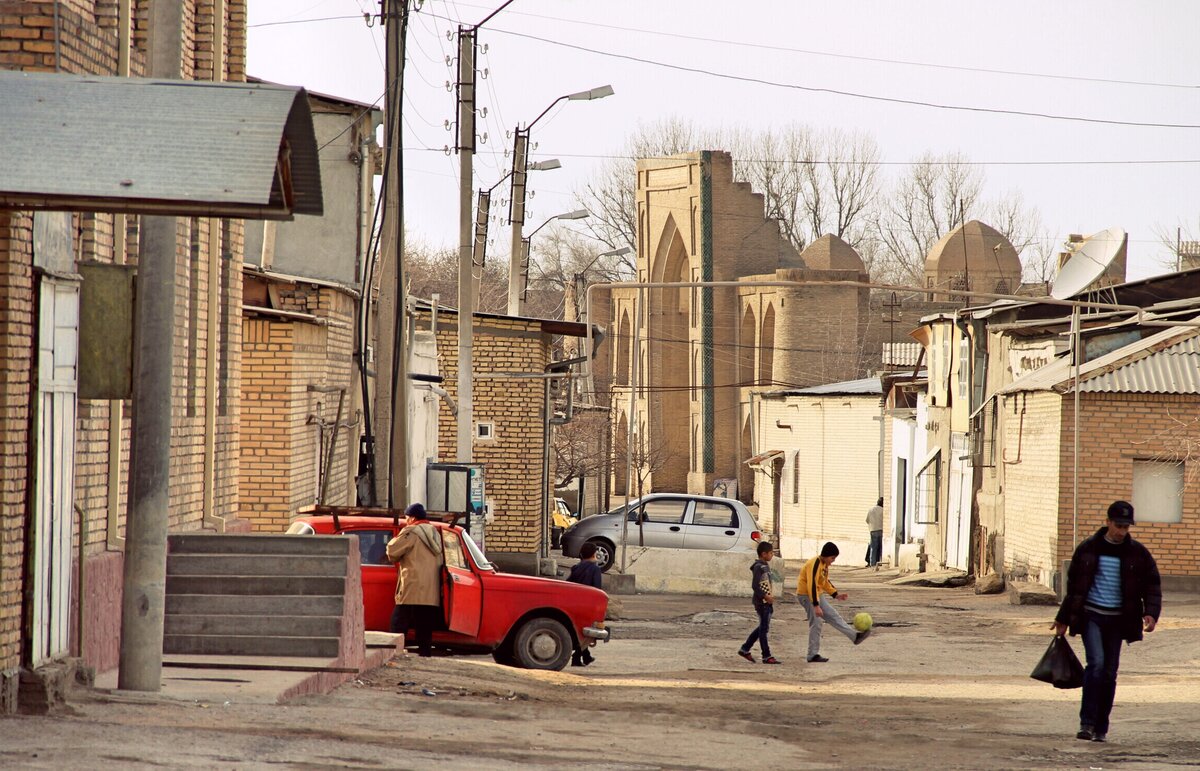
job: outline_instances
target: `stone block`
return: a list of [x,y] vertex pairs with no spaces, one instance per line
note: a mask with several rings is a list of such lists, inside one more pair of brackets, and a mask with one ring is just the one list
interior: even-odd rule
[[624,573],[609,572],[602,575],[602,589],[610,595],[632,594],[636,594],[636,576],[631,573]]
[[975,585],[975,594],[998,594],[1004,591],[1005,587],[1005,582],[1003,577],[996,573],[990,573],[977,579]]
[[1052,589],[1043,585],[1031,582],[1014,581],[1008,583],[1008,591],[1010,603],[1016,605],[1030,605],[1057,606],[1059,602],[1057,595]]

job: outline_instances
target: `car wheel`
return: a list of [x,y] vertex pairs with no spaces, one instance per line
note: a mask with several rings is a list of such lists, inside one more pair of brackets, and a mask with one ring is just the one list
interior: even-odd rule
[[531,619],[520,628],[514,640],[514,652],[517,663],[523,668],[543,670],[562,670],[569,660],[573,649],[572,637],[566,628],[556,620],[544,617]]
[[615,547],[605,539],[595,538],[587,541],[595,546],[597,562],[602,572],[606,572],[613,566],[615,559]]

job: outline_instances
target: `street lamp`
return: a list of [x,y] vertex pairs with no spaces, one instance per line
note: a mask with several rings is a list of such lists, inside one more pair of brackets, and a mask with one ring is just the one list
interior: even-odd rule
[[[473,248],[472,249],[472,294],[474,305],[478,306],[481,282],[486,255],[488,225],[490,214],[490,200],[492,192],[514,173],[510,170],[489,188],[478,190]],[[561,162],[557,159],[549,159],[528,164],[528,170],[549,170],[561,168]]]
[[514,144],[512,173],[513,179],[509,221],[513,227],[511,244],[508,301],[508,315],[521,315],[521,299],[523,292],[520,281],[520,266],[522,250],[522,231],[525,214],[525,200],[528,141],[532,127],[562,100],[589,101],[606,97],[615,93],[610,84],[587,90],[564,95],[554,100],[523,129],[518,125],[514,133]]
[[[581,209],[556,215],[547,219],[521,240],[519,248],[520,258],[518,262],[520,269],[519,302],[524,303],[528,286],[528,279],[530,248],[530,243],[533,236],[552,221],[559,220],[577,220],[587,218],[591,213],[585,209]],[[513,314],[510,309],[509,315],[520,315],[520,312]],[[519,307],[518,311],[524,310]]]

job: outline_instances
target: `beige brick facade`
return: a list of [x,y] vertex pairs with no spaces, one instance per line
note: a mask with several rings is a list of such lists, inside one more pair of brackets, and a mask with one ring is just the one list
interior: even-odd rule
[[[209,395],[204,392],[204,356],[216,348],[218,376],[214,514],[233,518],[237,509],[239,397],[235,389],[240,367],[240,288],[241,224],[235,220],[219,225],[220,232],[209,234],[210,220],[178,219],[172,439],[171,447],[170,526],[174,531],[198,528],[202,519],[204,417]],[[7,372],[0,409],[0,439],[6,459],[0,518],[0,675],[20,666],[25,523],[30,470],[29,459],[33,302],[38,283],[32,267],[31,215],[21,212],[0,212],[0,332]],[[82,631],[72,628],[74,651],[99,670],[115,667],[118,647],[121,559],[107,547],[109,425],[111,409],[108,401],[80,401],[77,414],[75,503],[87,521],[84,542],[87,595]],[[105,75],[116,74],[118,62],[117,0],[70,0],[63,2],[0,2],[0,68]],[[212,78],[213,0],[186,0],[183,62],[185,77]],[[114,214],[75,214],[76,252],[82,259],[114,262]],[[245,80],[245,0],[226,1],[225,80]],[[144,74],[148,1],[133,0],[131,74]],[[221,305],[211,311],[207,306],[209,243],[215,236],[220,253]],[[119,510],[115,514],[123,531],[129,440],[129,406],[126,402],[121,432]],[[137,263],[137,217],[129,217],[126,261]],[[208,313],[220,313],[217,340],[207,339]]]

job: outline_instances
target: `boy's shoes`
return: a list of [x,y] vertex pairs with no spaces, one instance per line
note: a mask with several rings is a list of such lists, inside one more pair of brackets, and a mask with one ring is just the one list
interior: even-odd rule
[[751,653],[747,651],[738,650],[738,655],[751,663],[755,663],[755,659]]
[[866,638],[870,636],[872,630],[869,629],[865,631],[858,632],[854,640],[854,644],[857,645],[863,642]]
[[1102,743],[1106,742],[1106,734],[1097,732],[1092,736],[1092,741]]
[[829,661],[829,659],[818,654],[807,658],[807,661],[811,663],[824,663]]
[[1096,736],[1091,726],[1083,725],[1077,733],[1076,738],[1081,740],[1090,741],[1095,740]]
[[763,659],[762,663],[767,664],[780,664],[782,663],[773,656],[770,656],[764,659]]

